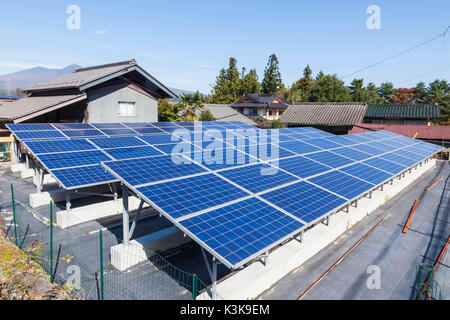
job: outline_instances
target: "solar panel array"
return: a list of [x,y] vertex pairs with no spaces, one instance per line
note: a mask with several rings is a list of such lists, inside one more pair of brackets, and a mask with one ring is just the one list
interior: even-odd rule
[[[96,124],[89,128],[84,124],[69,125],[41,124],[9,125],[14,134],[49,172],[67,189],[119,180],[126,185],[226,265],[233,268],[240,266],[316,222],[441,150],[438,146],[382,131],[342,136],[337,136],[311,128],[296,128],[261,130],[235,122],[204,122],[201,131],[194,130],[194,123]],[[42,137],[53,131],[63,134],[61,138],[46,140]],[[112,130],[124,128],[138,132],[132,137]],[[109,137],[98,138],[98,132],[107,136],[105,129],[112,129],[108,133]],[[88,133],[93,133],[89,137],[72,139]],[[65,131],[81,131],[68,135]],[[113,132],[121,135],[111,137]],[[226,129],[238,129],[232,132]]]
[[[307,128],[292,128],[275,131],[261,131],[269,137],[271,145],[279,145],[274,158],[264,156],[254,150],[267,145],[267,140],[263,141],[248,136],[243,146],[239,141],[227,141],[223,149],[214,149],[219,155],[214,159],[220,162],[226,152],[247,154],[252,161],[223,165],[208,163],[201,155],[205,156],[206,145],[191,143],[200,148],[204,148],[204,152],[194,151],[180,154],[178,159],[175,155],[146,158],[150,161],[158,161],[157,165],[145,166],[133,159],[118,161],[106,161],[101,164],[148,203],[158,210],[178,227],[210,252],[228,267],[235,268],[242,265],[335,211],[376,188],[382,184],[441,150],[440,147],[387,132],[364,133],[348,136],[336,136]],[[174,170],[174,160],[177,164]]]

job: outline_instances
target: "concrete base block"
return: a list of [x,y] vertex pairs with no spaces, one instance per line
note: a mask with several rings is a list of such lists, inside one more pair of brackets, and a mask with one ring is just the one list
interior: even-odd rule
[[160,251],[165,251],[193,241],[188,237],[184,237],[183,232],[178,231],[178,229],[173,226],[130,241],[128,245],[121,244],[111,247],[111,262],[114,267],[120,271],[123,271],[135,265],[148,259],[147,253],[149,253]]
[[110,247],[111,259],[111,265],[121,272],[131,267],[148,259],[143,245],[132,239],[127,245],[121,244]]
[[12,164],[10,167],[10,172],[13,173],[21,172],[22,170],[26,169],[26,165],[21,163],[17,163],[19,164]]
[[[43,185],[53,184],[57,184],[56,178],[55,180],[50,174],[45,174],[43,180]],[[33,175],[33,184],[36,185],[37,185],[37,182],[36,175]]]
[[[226,299],[251,299],[256,297],[282,278],[288,273],[301,267],[301,265],[324,248],[334,242],[336,245],[340,240],[341,235],[355,224],[363,219],[373,211],[403,190],[414,181],[419,178],[425,173],[435,167],[436,162],[434,159],[427,162],[408,173],[400,180],[395,178],[392,186],[388,183],[383,186],[383,191],[374,191],[371,198],[359,198],[357,207],[350,207],[349,212],[340,211],[336,214],[331,216],[329,226],[320,223],[315,226],[304,233],[302,242],[293,240],[274,250],[269,255],[269,262],[267,266],[262,263],[253,263],[223,281],[219,282],[217,286],[217,293],[222,297]],[[206,299],[208,294],[204,294]]]
[[20,177],[24,179],[27,178],[33,177],[35,174],[35,173],[34,169],[23,169],[20,174]]
[[[76,208],[71,208],[69,212],[65,210],[56,213],[56,222],[62,229],[89,221],[95,220],[123,213],[122,200],[120,199],[116,201],[112,200],[105,201]],[[129,211],[137,210],[140,202],[138,198],[134,197],[129,197]],[[144,204],[143,208],[148,207],[148,204]]]

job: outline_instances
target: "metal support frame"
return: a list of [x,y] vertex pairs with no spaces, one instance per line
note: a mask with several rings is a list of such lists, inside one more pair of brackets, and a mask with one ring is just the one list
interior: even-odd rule
[[365,195],[367,198],[371,199],[372,197],[372,191],[371,191]]
[[125,245],[129,244],[130,237],[129,232],[129,210],[128,187],[124,185],[122,185],[123,203],[123,231],[123,242]]
[[26,165],[26,169],[30,169],[29,162],[29,157],[27,152],[25,155]]
[[212,260],[212,269],[209,263],[207,258],[206,253],[203,247],[201,247],[201,250],[204,261],[207,268],[208,273],[210,277],[212,284],[211,297],[213,300],[216,299],[217,283],[217,264],[219,263],[215,258],[213,255]]
[[331,225],[330,224],[330,216],[329,214],[326,218],[321,221],[321,222],[327,226]]
[[111,198],[114,198],[114,195],[110,194],[97,193],[93,192],[81,192],[77,190],[73,190],[75,191],[71,191],[69,192],[83,195],[94,196],[99,196]]
[[143,207],[144,202],[141,198],[139,206],[133,220],[132,226],[130,228],[128,234],[130,240],[134,232],[136,226]]
[[70,195],[70,191],[66,191],[66,211],[69,213],[71,209]]
[[358,203],[358,199],[355,200],[350,203],[351,207],[352,206],[356,208],[357,208]]
[[112,185],[114,196],[114,201],[117,201],[118,199],[118,183],[112,183]]
[[34,167],[36,183],[37,193],[41,193],[43,188],[44,178],[44,172],[42,168],[41,168],[37,165],[34,166]]

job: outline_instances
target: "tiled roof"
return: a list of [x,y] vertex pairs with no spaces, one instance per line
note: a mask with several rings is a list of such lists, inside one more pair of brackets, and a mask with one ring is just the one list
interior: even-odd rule
[[[233,107],[241,107],[272,108],[287,108],[290,104],[288,101],[280,97],[275,94],[245,94],[247,95],[231,105]],[[273,103],[273,99],[277,98],[281,100],[283,104],[277,103]],[[256,102],[242,101],[246,98],[250,98]]]
[[309,125],[343,126],[350,125],[362,122],[367,106],[365,103],[350,103],[324,102],[316,103],[308,102],[306,103],[296,103],[290,106],[281,116],[280,120],[286,124]]
[[365,118],[396,118],[419,119],[435,119],[440,117],[440,109],[438,105],[430,104],[368,104],[367,112]]
[[104,77],[109,75],[136,65],[136,61],[134,60],[127,61],[91,67],[79,69],[74,70],[73,73],[62,76],[56,79],[41,83],[33,86],[25,91],[30,92],[49,90],[61,89],[78,88],[83,85]]
[[80,94],[76,95],[48,96],[28,97],[14,101],[4,105],[0,106],[0,119],[5,120],[14,120],[34,113],[49,108],[65,103],[68,103],[73,100],[86,98],[86,94]]
[[204,109],[208,109],[216,119],[218,121],[240,121],[250,125],[256,125],[256,123],[252,120],[244,115],[238,112],[226,104],[204,104]]
[[350,133],[352,134],[365,132],[372,131],[378,131],[383,130],[391,132],[409,137],[414,137],[418,133],[416,138],[420,139],[441,140],[450,140],[450,126],[436,126],[414,125],[401,125],[379,124],[374,124],[360,123],[355,125],[352,129]]

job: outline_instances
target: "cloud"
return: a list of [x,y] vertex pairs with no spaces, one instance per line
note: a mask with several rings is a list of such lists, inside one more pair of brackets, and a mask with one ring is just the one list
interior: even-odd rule
[[107,30],[96,30],[95,29],[94,34],[99,35],[103,35],[107,33]]

